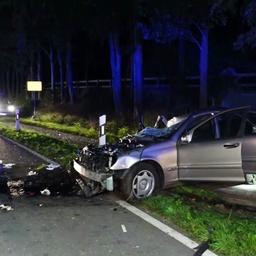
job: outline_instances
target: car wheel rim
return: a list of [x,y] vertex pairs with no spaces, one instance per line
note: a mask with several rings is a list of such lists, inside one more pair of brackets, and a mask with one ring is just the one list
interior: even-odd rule
[[134,177],[132,185],[132,191],[135,197],[140,198],[144,198],[149,196],[153,193],[155,186],[155,178],[151,171],[146,170],[142,170]]

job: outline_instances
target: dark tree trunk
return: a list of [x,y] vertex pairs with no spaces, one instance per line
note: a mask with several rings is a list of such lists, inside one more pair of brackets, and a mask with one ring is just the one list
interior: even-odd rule
[[55,94],[55,73],[54,58],[54,53],[52,45],[50,47],[49,60],[50,58],[50,75],[51,85],[51,89],[53,97],[53,102],[54,104],[56,99]]
[[[5,81],[4,72],[1,72],[0,75],[0,86],[1,90],[5,95],[6,93],[6,89],[4,85],[5,85]],[[2,66],[1,69],[3,69]]]
[[112,76],[112,85],[113,97],[115,109],[116,114],[120,116],[121,116],[122,110],[122,105],[121,84],[121,51],[118,38],[118,35],[112,32],[109,36],[110,57]]
[[88,80],[88,74],[90,59],[90,54],[91,54],[89,50],[87,49],[89,48],[85,48],[85,57],[84,72],[84,80]]
[[[41,52],[39,49],[37,52],[37,61],[36,65],[37,63],[36,72],[36,77],[38,81],[41,81]],[[35,93],[37,94],[36,97],[37,95],[37,100],[40,100],[40,92]]]
[[16,84],[15,88],[16,86],[15,94],[17,99],[20,95],[20,77],[18,72],[16,68],[15,74],[16,80],[15,78],[16,81],[15,86]]
[[66,53],[66,79],[68,90],[69,96],[69,100],[70,104],[74,104],[74,100],[75,96],[74,94],[73,79],[72,61],[72,52],[71,43],[69,42],[67,42]]
[[179,87],[179,89],[183,89],[185,85],[185,42],[183,38],[179,38],[178,51],[178,79],[177,83]]
[[61,104],[64,103],[64,86],[63,71],[63,63],[61,51],[62,50],[58,49],[57,54],[59,69],[59,73],[60,89],[60,98]]
[[10,86],[10,68],[8,68],[8,70],[6,72],[6,89],[7,97],[10,97],[11,93]]
[[34,57],[33,53],[31,53],[30,58],[30,66],[29,70],[30,68],[29,73],[29,78],[30,80],[34,80],[34,65],[33,67],[34,63]]
[[12,98],[15,97],[15,69],[13,69],[15,68],[11,69],[10,78],[10,82],[11,82],[10,86],[11,88],[10,87],[11,91],[11,96]]
[[134,44],[134,48],[132,56],[132,68],[131,66],[132,76],[133,95],[134,109],[134,117],[139,119],[140,121],[142,117],[142,103],[143,97],[142,99],[143,89],[143,57],[142,44],[140,36],[139,36],[136,31],[135,35]]
[[41,81],[41,52],[42,51],[38,50],[37,55],[37,80],[40,81]]
[[208,96],[207,92],[208,80],[208,28],[202,26],[201,31],[200,58],[199,68],[200,72],[200,107],[203,108],[207,107],[207,102]]

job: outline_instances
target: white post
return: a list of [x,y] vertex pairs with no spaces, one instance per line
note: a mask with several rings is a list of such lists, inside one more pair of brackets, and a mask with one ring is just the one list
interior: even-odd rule
[[16,110],[16,131],[20,131],[20,112],[18,107]]
[[106,115],[103,115],[99,117],[99,146],[102,146],[106,145],[106,136],[105,131],[106,119]]

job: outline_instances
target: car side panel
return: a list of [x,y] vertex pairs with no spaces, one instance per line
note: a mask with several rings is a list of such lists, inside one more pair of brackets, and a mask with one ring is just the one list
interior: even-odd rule
[[161,167],[163,171],[164,175],[164,188],[166,188],[170,186],[175,182],[178,180],[177,160],[177,156],[176,143],[172,141],[168,141],[156,144],[155,144],[145,149],[142,154],[141,159],[142,160],[152,160],[157,162]]
[[[182,145],[179,145],[178,155],[179,171],[179,179],[182,180],[214,181],[233,181],[244,182],[244,175],[242,170],[241,157],[241,139],[229,140],[218,140],[209,142],[199,143],[194,143]],[[233,144],[235,143],[239,143],[239,146],[235,148],[225,148],[224,145],[227,144]]]

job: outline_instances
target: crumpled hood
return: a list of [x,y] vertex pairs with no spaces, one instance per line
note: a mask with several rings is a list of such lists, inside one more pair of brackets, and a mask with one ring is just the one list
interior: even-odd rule
[[166,134],[166,132],[164,128],[162,129],[150,127],[147,127],[145,128],[136,134],[135,136],[142,139],[142,138],[149,137],[160,138],[165,136]]

